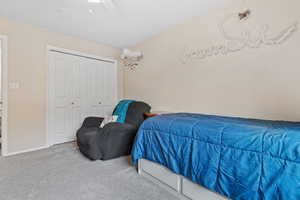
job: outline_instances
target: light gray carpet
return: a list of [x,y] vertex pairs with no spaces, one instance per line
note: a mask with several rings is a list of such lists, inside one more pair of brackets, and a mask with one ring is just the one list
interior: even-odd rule
[[175,196],[137,174],[136,169],[129,165],[128,158],[126,157],[105,162],[101,161],[92,162],[86,159],[78,152],[77,147],[73,144],[65,144],[63,145],[55,146],[49,149],[6,158],[0,156],[0,199],[3,200],[179,200]]

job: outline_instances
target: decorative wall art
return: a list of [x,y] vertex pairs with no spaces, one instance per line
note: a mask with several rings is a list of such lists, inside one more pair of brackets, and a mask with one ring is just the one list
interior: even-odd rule
[[230,23],[234,22],[240,25],[244,22],[249,18],[251,14],[251,10],[246,10],[245,12],[237,14],[231,14],[227,16],[223,19],[219,25],[220,32],[225,39],[224,44],[214,45],[210,47],[205,49],[199,48],[187,48],[184,50],[183,63],[187,63],[190,59],[205,59],[209,57],[221,55],[225,55],[236,52],[240,51],[246,48],[259,48],[264,45],[268,46],[275,45],[279,45],[283,43],[292,36],[298,27],[298,22],[293,23],[284,29],[280,32],[276,34],[271,33],[269,25],[265,24],[265,25],[253,28],[249,28],[246,30],[242,31],[240,35],[235,35],[231,33],[225,27]]

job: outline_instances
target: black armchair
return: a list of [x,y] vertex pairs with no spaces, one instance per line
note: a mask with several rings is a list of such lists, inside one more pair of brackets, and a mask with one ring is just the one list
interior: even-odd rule
[[144,112],[150,112],[151,107],[147,104],[143,102],[133,102],[129,105],[125,121],[125,123],[121,123],[115,122],[107,124],[102,128],[99,127],[104,118],[93,117],[89,117],[85,119],[81,128],[77,132],[77,143],[81,152],[87,157],[92,160],[107,160],[130,154],[133,143],[138,129],[141,124],[144,120]]

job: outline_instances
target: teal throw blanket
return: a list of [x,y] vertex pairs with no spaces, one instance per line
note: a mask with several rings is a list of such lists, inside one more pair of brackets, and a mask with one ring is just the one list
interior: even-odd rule
[[119,102],[113,114],[113,115],[117,115],[118,117],[117,122],[122,123],[124,123],[125,122],[128,109],[129,105],[133,102],[135,101],[133,100],[123,100]]

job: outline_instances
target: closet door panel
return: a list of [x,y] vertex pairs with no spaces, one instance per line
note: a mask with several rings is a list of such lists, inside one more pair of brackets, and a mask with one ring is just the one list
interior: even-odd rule
[[85,61],[87,65],[87,70],[89,74],[88,77],[88,106],[89,114],[90,116],[103,117],[105,116],[103,105],[104,87],[104,69],[103,62],[100,62],[96,60],[85,60]]
[[104,92],[103,105],[108,106],[115,106],[115,105],[117,102],[117,69],[115,65],[115,64],[108,63],[104,63],[105,66],[104,71],[105,76],[104,77]]
[[82,121],[81,116],[82,108],[77,106],[74,106],[72,109],[71,113],[72,125],[72,129],[69,136],[68,135],[68,140],[71,141],[75,140],[76,138],[76,131],[81,127]]
[[75,135],[74,133],[80,128],[81,124],[81,116],[84,109],[82,102],[84,98],[84,97],[81,93],[81,70],[80,60],[78,57],[72,56],[72,70],[70,71],[72,75],[72,86],[71,91],[72,89],[71,100],[72,98],[71,105],[71,121],[72,119],[71,131],[69,137],[70,139],[75,140]]
[[103,111],[105,116],[113,115],[112,114],[115,107],[115,105],[110,105],[112,106],[103,106]]
[[80,118],[81,124],[85,118],[90,116],[89,107],[89,95],[88,97],[89,90],[88,92],[89,86],[88,87],[89,81],[89,74],[88,67],[84,61],[83,63],[83,59],[80,59],[79,62],[79,78],[78,82],[80,83],[79,90],[81,98],[80,101],[81,107]]
[[52,53],[50,56],[51,63],[50,68],[50,100],[50,123],[51,131],[53,135],[51,142],[55,144],[64,142],[70,133],[72,124],[72,120],[70,118],[70,113],[73,109],[70,107],[72,82],[72,74],[69,73],[72,68],[72,63],[70,57],[64,56],[57,53]]

